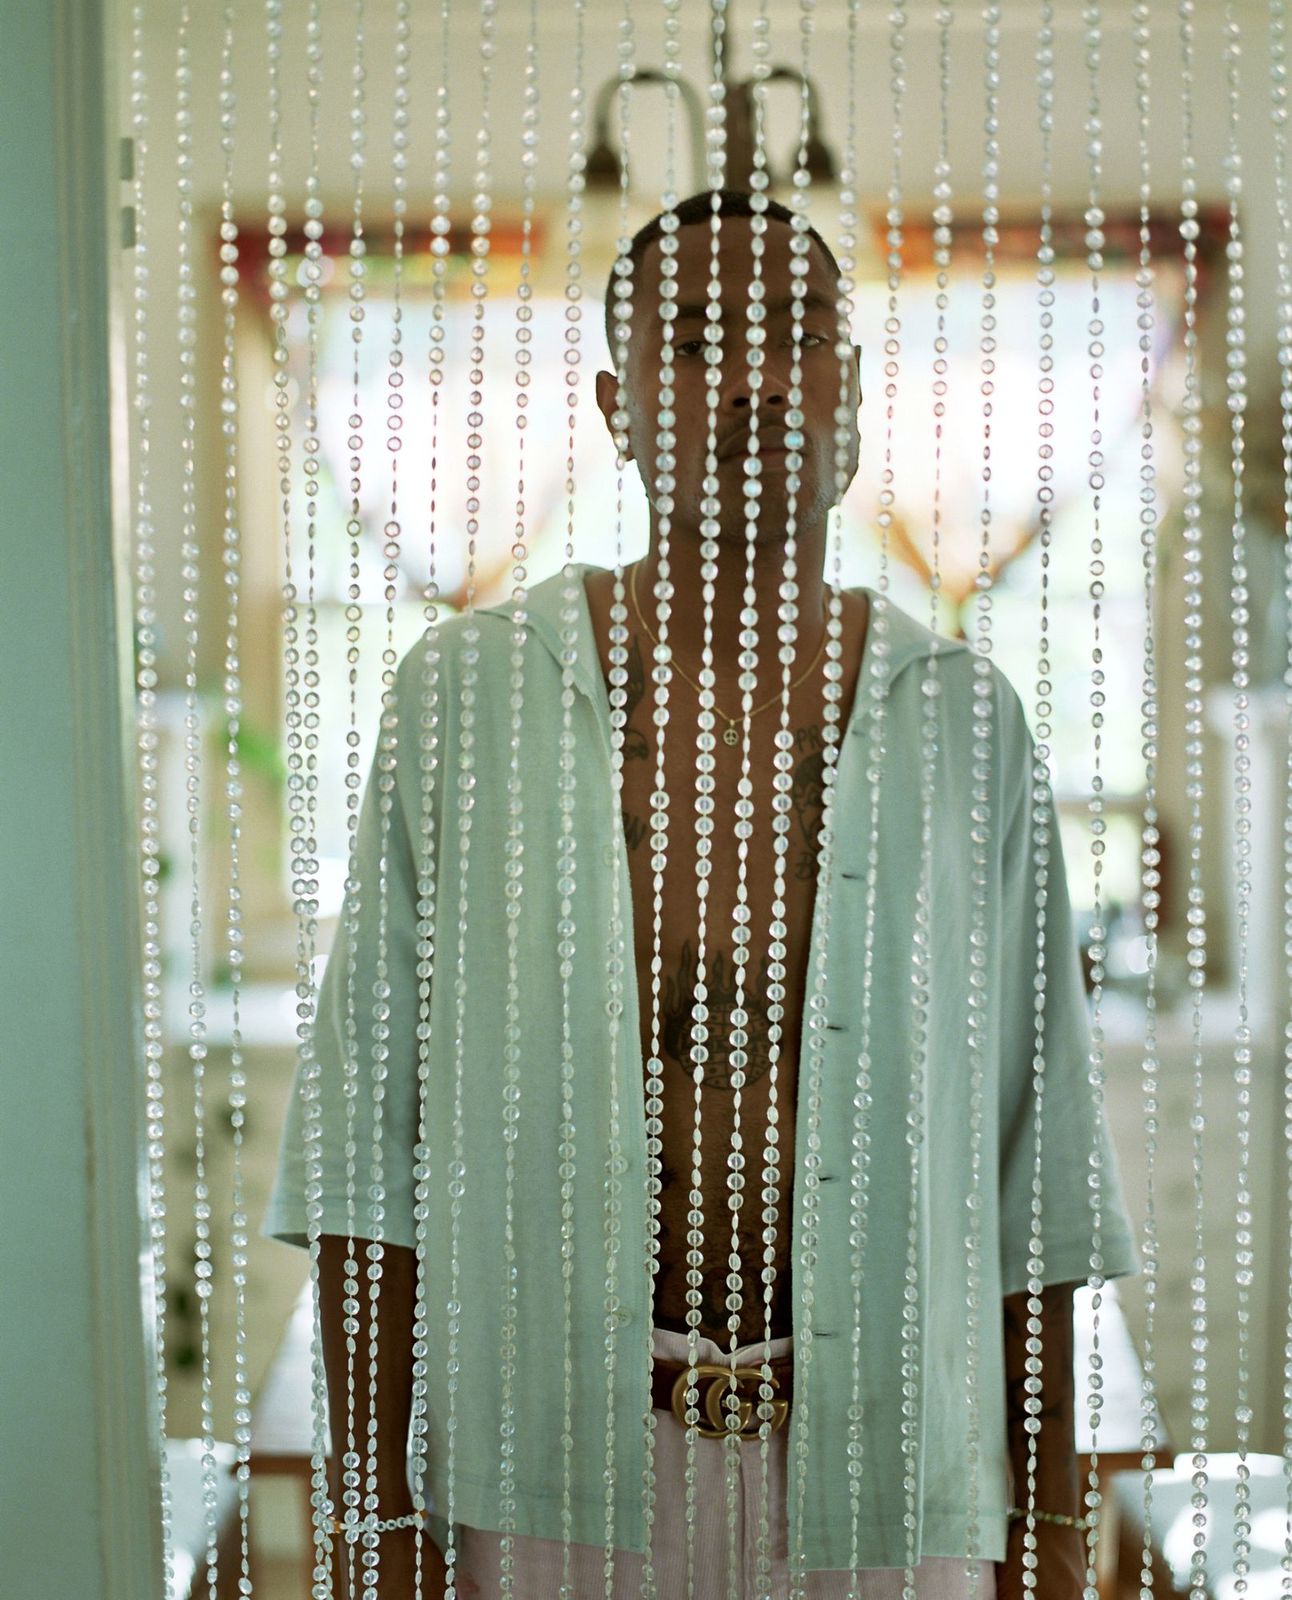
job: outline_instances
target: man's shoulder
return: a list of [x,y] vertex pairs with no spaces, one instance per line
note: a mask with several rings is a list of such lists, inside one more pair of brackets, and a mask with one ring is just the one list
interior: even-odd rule
[[[449,614],[430,624],[406,651],[398,665],[395,697],[402,706],[436,706],[455,721],[462,707],[474,700],[478,715],[494,716],[498,707],[506,708],[512,695],[517,628],[512,602],[505,602]],[[561,715],[562,675],[558,640],[528,612],[521,622],[524,719],[542,733]]]
[[[484,607],[474,607],[443,616],[428,624],[406,652],[400,663],[400,673],[411,673],[438,663],[455,675],[470,667],[490,674],[500,662],[506,668],[514,645],[517,628],[512,602],[507,601]],[[521,618],[520,629],[529,631],[532,619],[526,614]]]
[[1015,743],[1026,738],[1026,718],[1021,697],[1005,671],[986,652],[976,649],[971,641],[939,633],[890,601],[882,607],[872,600],[870,627],[878,629],[884,638],[889,693],[895,698],[923,702],[926,681],[934,680],[950,726],[962,730],[969,741],[975,737],[973,724],[995,716],[999,732]]
[[892,692],[921,694],[920,685],[925,678],[935,675],[945,684],[971,682],[974,674],[974,652],[967,640],[954,638],[939,632],[887,598],[876,593],[871,596],[867,626],[871,636],[869,646],[876,674],[886,679]]
[[940,633],[897,604],[889,597],[878,591],[869,591],[867,627],[870,638],[870,648],[878,670],[883,670],[890,683],[895,684],[899,677],[914,664],[927,662],[934,655],[947,660],[970,653],[967,641],[955,639]]

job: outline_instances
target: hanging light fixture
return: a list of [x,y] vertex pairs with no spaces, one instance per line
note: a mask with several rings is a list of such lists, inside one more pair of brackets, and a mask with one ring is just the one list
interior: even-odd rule
[[[728,36],[732,27],[732,5],[722,7],[726,25],[715,34],[715,83],[721,90],[726,156],[725,185],[747,190],[756,174],[773,190],[791,183],[796,171],[804,172],[814,188],[837,182],[837,161],[821,134],[820,96],[816,85],[794,65],[768,64],[762,73],[743,79],[731,79],[728,68]],[[766,84],[781,81],[798,83],[807,108],[807,139],[796,147],[796,162],[779,175],[770,164],[755,159],[755,121],[764,114],[755,106],[756,95]],[[618,75],[599,88],[594,108],[592,144],[587,157],[586,176],[590,190],[618,189],[624,155],[611,144],[609,108],[622,83]],[[700,92],[684,78],[671,79],[685,104],[691,131],[695,190],[706,186],[704,117]],[[634,84],[660,84],[670,81],[658,68],[638,67],[627,81]]]

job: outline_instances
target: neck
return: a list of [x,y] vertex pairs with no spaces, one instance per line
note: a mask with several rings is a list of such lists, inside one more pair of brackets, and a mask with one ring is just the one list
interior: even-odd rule
[[[702,549],[699,537],[676,536],[670,536],[669,577],[673,590],[668,621],[668,640],[676,660],[696,679],[702,666],[705,628]],[[712,607],[711,644],[716,693],[738,684],[741,622],[745,601],[746,547],[723,543],[719,549]],[[828,595],[822,572],[825,549],[825,530],[798,539],[796,557],[797,608],[794,674],[813,658],[826,634]],[[760,685],[778,671],[777,645],[781,585],[784,577],[784,552],[781,546],[756,547],[753,576],[757,622]],[[660,635],[653,588],[659,577],[658,543],[653,528],[648,552],[637,565],[636,597],[650,633]]]

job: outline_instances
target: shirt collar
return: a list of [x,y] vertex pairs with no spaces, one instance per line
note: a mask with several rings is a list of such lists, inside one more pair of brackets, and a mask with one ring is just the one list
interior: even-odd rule
[[[888,645],[888,675],[891,683],[904,666],[931,655],[935,640],[939,657],[952,650],[969,648],[967,641],[951,639],[936,633],[890,601],[885,606]],[[605,694],[597,649],[583,582],[584,575],[593,568],[591,563],[571,563],[576,589],[576,656],[572,664],[573,682],[593,699]],[[562,664],[561,613],[564,605],[565,573],[563,568],[535,585],[527,592],[527,626],[539,637],[557,661]],[[510,600],[479,609],[508,618],[515,606]],[[865,588],[871,604],[872,621],[880,598],[875,589]],[[867,639],[868,672],[875,674],[877,664]]]

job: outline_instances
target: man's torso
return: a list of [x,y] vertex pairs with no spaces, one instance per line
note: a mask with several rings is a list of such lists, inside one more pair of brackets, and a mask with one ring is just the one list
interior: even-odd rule
[[[824,747],[823,658],[790,695],[791,779],[784,875],[784,990],[777,1051],[766,995],[774,976],[771,932],[775,894],[772,791],[779,700],[750,719],[750,755],[753,813],[744,877],[748,958],[744,966],[745,1064],[739,1111],[743,1182],[738,1227],[742,1298],[739,1343],[764,1337],[763,1175],[772,1091],[772,1055],[776,1054],[777,1191],[770,1337],[792,1333],[790,1204],[794,1169],[795,1103],[822,814]],[[685,1332],[696,1097],[691,1020],[700,956],[700,905],[697,887],[696,747],[698,694],[675,673],[670,686],[664,781],[670,802],[659,920],[659,1055],[662,1062],[659,1251],[654,1310],[655,1325]],[[701,1333],[727,1343],[728,1257],[732,1249],[730,1162],[736,1114],[731,1014],[737,1001],[734,929],[741,876],[734,831],[742,746],[724,743],[718,716],[703,956],[709,1022],[700,1088],[702,1140],[699,1187],[702,1195]],[[652,646],[630,605],[621,810],[629,871],[643,1062],[652,1056],[655,898],[651,819],[658,756],[650,666]],[[864,644],[868,604],[862,592],[844,592],[839,737],[848,724]],[[609,611],[613,596],[613,573],[595,569],[587,574],[586,589],[603,675],[609,684]],[[764,642],[753,705],[762,707],[776,691],[779,664]],[[715,695],[719,711],[735,716],[740,706]]]

